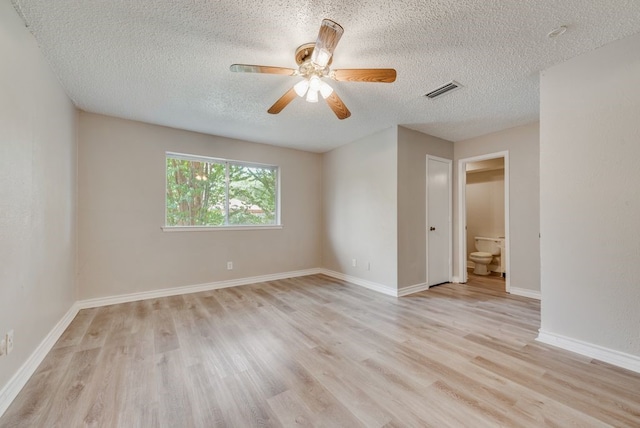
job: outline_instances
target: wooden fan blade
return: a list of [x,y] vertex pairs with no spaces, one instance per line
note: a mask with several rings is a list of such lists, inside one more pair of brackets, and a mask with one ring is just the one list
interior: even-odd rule
[[344,30],[340,25],[333,21],[325,18],[322,22],[314,48],[311,59],[313,63],[322,67],[327,66],[340,39],[344,31]]
[[396,69],[337,69],[339,70],[332,70],[331,77],[338,81],[365,82],[369,82],[390,83],[396,80]]
[[326,100],[329,106],[340,120],[346,119],[351,116],[351,113],[338,95],[334,90],[330,96],[326,98]]
[[277,114],[281,112],[293,99],[297,97],[297,95],[293,87],[280,98],[269,108],[268,113],[273,114]]
[[257,65],[239,64],[234,64],[229,67],[232,72],[257,73],[275,74],[282,75],[287,75],[292,76],[296,74],[297,70],[289,68],[278,67]]

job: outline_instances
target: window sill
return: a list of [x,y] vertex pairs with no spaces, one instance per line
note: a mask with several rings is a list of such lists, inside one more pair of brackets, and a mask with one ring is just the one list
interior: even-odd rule
[[266,225],[264,226],[253,225],[249,226],[222,226],[218,227],[210,226],[212,227],[200,226],[162,226],[161,228],[163,232],[196,232],[229,231],[237,231],[260,230],[274,230],[283,229],[283,225]]

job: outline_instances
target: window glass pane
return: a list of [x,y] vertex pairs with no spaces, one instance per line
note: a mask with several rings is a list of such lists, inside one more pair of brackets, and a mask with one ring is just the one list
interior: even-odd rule
[[229,225],[255,225],[276,224],[276,211],[277,169],[234,164],[229,164]]
[[279,216],[277,212],[278,188],[278,167],[227,161],[218,159],[172,153],[166,153],[166,226],[226,226],[277,225]]
[[166,226],[219,226],[225,224],[225,165],[220,163],[193,161],[167,157],[167,177]]

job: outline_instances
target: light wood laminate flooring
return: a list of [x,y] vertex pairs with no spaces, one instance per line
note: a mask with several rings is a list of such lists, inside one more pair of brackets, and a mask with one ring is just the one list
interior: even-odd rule
[[478,275],[473,273],[473,269],[468,269],[468,273],[467,276],[468,280],[467,285],[474,287],[478,287],[490,290],[496,291],[500,291],[505,292],[506,288],[506,279],[502,277],[498,274],[492,273],[489,275]]
[[461,284],[448,284],[398,299],[319,275],[81,310],[0,421],[1,427],[250,427],[254,426],[399,427],[529,427],[554,426],[561,427],[640,426],[640,375],[533,341],[539,327],[539,301]]

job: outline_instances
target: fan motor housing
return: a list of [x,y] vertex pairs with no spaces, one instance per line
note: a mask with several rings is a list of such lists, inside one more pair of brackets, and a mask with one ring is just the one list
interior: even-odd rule
[[[310,61],[315,45],[315,43],[306,43],[301,45],[296,49],[295,54],[295,60],[298,65],[299,66],[308,61]],[[333,59],[333,55],[329,60],[327,66],[331,65]]]

